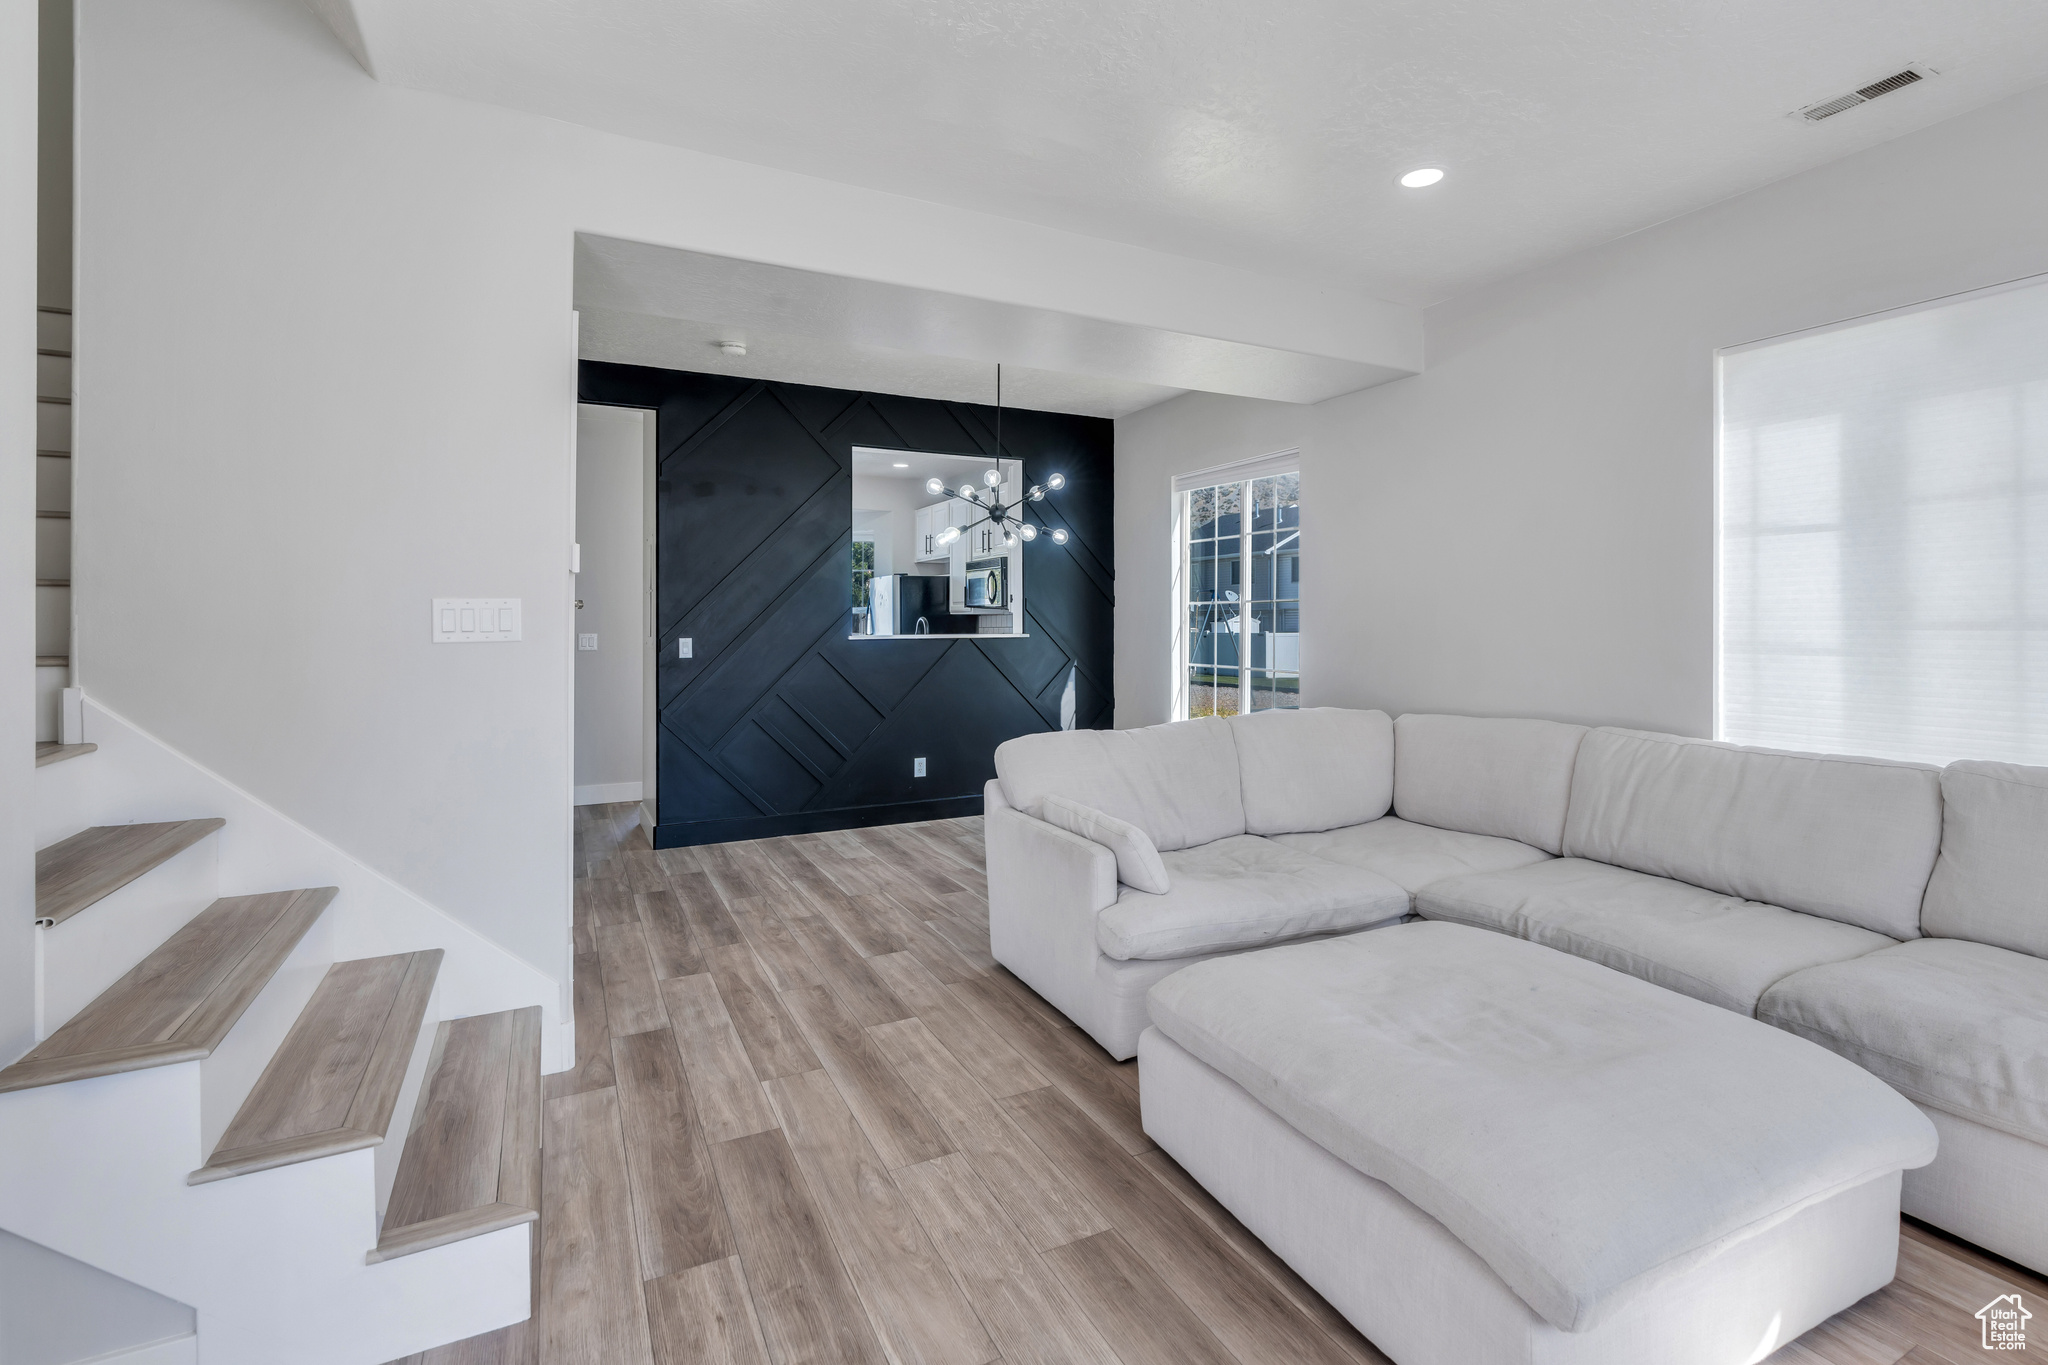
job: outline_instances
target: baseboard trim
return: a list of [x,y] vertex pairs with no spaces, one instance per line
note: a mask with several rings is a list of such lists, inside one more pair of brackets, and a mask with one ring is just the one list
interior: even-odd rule
[[577,806],[638,802],[642,800],[643,783],[638,781],[616,783],[580,785],[573,788],[573,804]]
[[875,826],[971,816],[983,814],[983,797],[978,795],[770,816],[656,824],[652,843],[655,848],[680,847]]

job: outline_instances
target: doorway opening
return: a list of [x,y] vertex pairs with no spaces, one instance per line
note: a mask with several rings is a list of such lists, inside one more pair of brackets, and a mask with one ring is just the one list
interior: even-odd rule
[[577,547],[574,674],[574,806],[633,807],[610,814],[653,831],[656,793],[655,737],[655,623],[654,618],[656,413],[647,409],[579,403],[577,413],[575,536]]

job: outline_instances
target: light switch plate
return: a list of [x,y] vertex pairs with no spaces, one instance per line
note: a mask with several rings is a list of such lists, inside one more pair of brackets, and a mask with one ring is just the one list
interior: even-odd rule
[[598,641],[598,635],[594,633],[579,633],[578,638],[578,649],[586,651],[595,651],[599,648]]
[[678,642],[678,659],[688,659],[693,657],[693,637],[679,637]]
[[452,643],[517,641],[523,639],[521,599],[432,599],[432,638],[435,643]]
[[923,757],[917,757],[913,759],[914,768],[913,777],[927,777],[927,760]]

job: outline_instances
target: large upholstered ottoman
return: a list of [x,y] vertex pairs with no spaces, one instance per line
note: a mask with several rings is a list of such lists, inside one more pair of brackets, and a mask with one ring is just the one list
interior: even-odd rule
[[1415,922],[1352,937],[1277,948],[1192,966],[1155,985],[1139,1054],[1144,1129],[1399,1365],[1508,1365],[1512,1362],[1745,1365],[1890,1281],[1895,1270],[1901,1173],[1935,1157],[1936,1133],[1924,1114],[1869,1073],[1802,1039],[1571,955],[1480,929]]

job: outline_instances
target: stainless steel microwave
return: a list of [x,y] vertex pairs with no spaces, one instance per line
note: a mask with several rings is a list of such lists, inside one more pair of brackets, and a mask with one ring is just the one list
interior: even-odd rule
[[966,563],[963,590],[963,609],[967,611],[1003,611],[1008,609],[1009,599],[1007,588],[1008,559],[1004,558],[981,559]]

